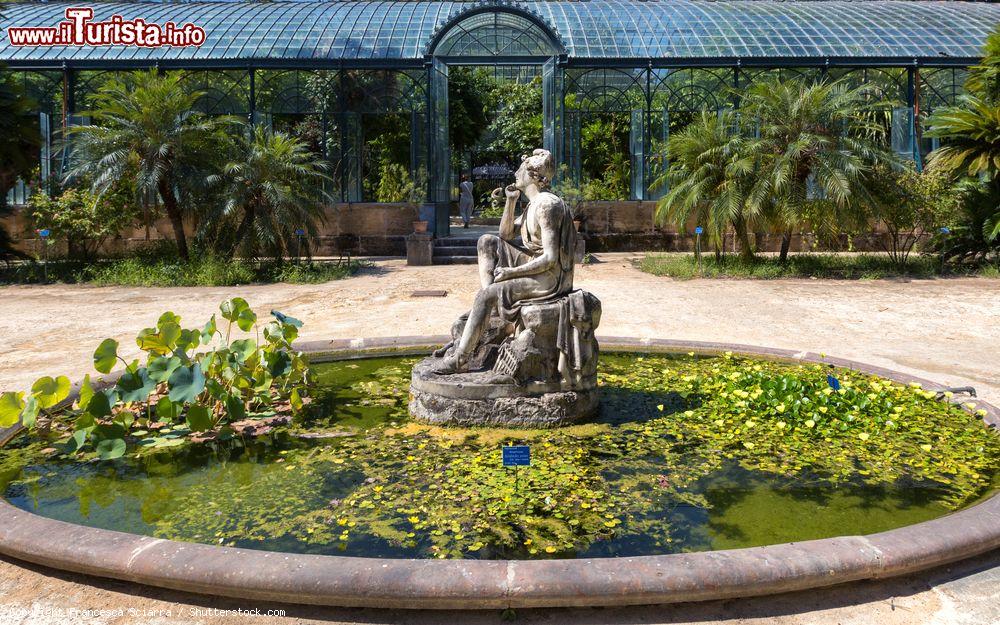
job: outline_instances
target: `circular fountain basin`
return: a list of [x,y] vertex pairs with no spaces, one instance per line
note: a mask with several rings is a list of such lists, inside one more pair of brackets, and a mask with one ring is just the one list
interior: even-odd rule
[[[888,531],[734,549],[655,555],[620,550],[621,557],[592,557],[595,552],[578,553],[576,559],[462,559],[442,560],[386,557],[365,557],[293,553],[175,541],[98,528],[46,518],[0,501],[0,551],[10,556],[66,570],[203,593],[245,598],[350,606],[437,608],[498,608],[513,607],[644,604],[757,595],[907,573],[981,553],[1000,546],[1000,499],[994,497],[945,516]],[[902,383],[918,382],[931,391],[939,386],[903,374],[813,354],[722,344],[607,338],[601,344],[604,352],[695,352],[708,355],[726,351],[794,362],[821,362],[870,373]],[[315,362],[380,355],[424,354],[445,341],[445,337],[410,338],[309,343],[301,346]],[[986,424],[997,425],[997,410],[981,401],[974,408],[986,410]]]

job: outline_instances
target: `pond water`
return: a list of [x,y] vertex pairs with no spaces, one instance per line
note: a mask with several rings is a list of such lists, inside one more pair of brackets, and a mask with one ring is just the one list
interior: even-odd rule
[[[644,555],[744,547],[882,531],[938,517],[971,503],[991,491],[1000,450],[996,436],[971,415],[925,396],[924,392],[849,372],[838,373],[848,392],[825,392],[827,369],[726,357],[603,355],[601,372],[602,414],[596,422],[553,431],[446,429],[411,423],[405,414],[411,358],[377,358],[316,365],[319,385],[308,417],[288,430],[251,440],[235,439],[146,452],[113,461],[82,461],[40,454],[41,444],[15,440],[3,453],[0,477],[7,501],[25,510],[73,523],[174,539],[282,551],[380,557],[540,558]],[[513,443],[531,445],[532,466],[516,470],[500,466],[500,446]]]

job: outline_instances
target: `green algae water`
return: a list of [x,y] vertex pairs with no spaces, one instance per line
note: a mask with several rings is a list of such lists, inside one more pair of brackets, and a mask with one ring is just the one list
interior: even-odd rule
[[[603,355],[600,377],[603,410],[595,422],[554,430],[444,429],[411,422],[406,415],[411,358],[376,358],[315,365],[318,381],[307,418],[262,437],[186,444],[110,461],[59,456],[58,445],[15,440],[0,452],[0,475],[7,501],[27,511],[74,523],[172,539],[290,552],[380,557],[453,558],[529,558],[627,556],[735,548],[882,531],[946,515],[989,493],[995,480],[1000,441],[976,416],[935,399],[931,393],[849,371],[836,371],[842,389],[834,391],[828,382],[829,368],[734,357]],[[501,445],[529,444],[533,465],[515,471],[501,466]]]

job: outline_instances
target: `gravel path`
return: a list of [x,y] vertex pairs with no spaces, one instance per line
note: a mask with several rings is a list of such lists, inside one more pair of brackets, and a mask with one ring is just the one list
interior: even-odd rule
[[[578,268],[576,284],[601,298],[604,308],[599,334],[723,341],[822,352],[901,370],[949,384],[975,386],[983,398],[1000,405],[1000,280],[962,279],[907,281],[743,280],[696,280],[683,282],[646,275],[633,268],[629,254],[601,254],[597,263]],[[474,268],[468,266],[408,267],[400,260],[381,261],[356,278],[324,284],[161,289],[60,286],[0,288],[0,390],[26,388],[38,376],[88,371],[94,347],[109,335],[135,354],[134,335],[170,309],[191,325],[202,324],[222,300],[239,294],[262,315],[275,308],[304,321],[303,340],[446,333],[453,319],[468,309],[478,284]],[[519,611],[519,621],[533,623],[729,623],[797,625],[836,623],[843,625],[881,624],[986,625],[1000,622],[1000,552],[920,576],[761,599],[621,610]],[[336,622],[385,623],[499,623],[497,613],[454,614],[314,609],[217,601],[114,582],[88,580],[0,559],[0,623],[223,623],[229,618],[211,614],[211,608],[285,609],[289,617],[250,617],[251,623]],[[412,298],[413,290],[448,289],[445,298]],[[82,612],[101,608],[113,610],[102,615]]]

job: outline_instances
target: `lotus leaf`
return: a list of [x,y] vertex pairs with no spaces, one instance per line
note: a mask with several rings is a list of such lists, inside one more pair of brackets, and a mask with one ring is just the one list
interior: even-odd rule
[[175,370],[171,375],[169,379],[169,397],[171,401],[183,403],[193,402],[205,388],[205,377],[199,364],[188,367],[181,367]]
[[119,343],[111,337],[103,340],[94,353],[93,359],[95,369],[102,374],[107,374],[111,372],[118,358],[117,351]]
[[71,382],[66,376],[60,376],[56,378],[46,376],[36,380],[31,389],[33,398],[37,399],[39,408],[45,409],[50,408],[65,400],[69,395],[71,388]]

